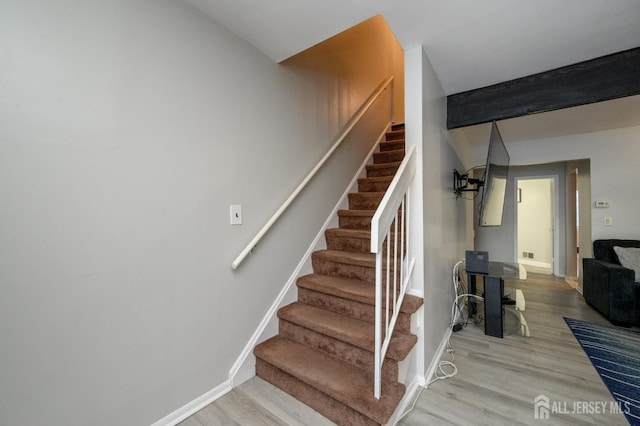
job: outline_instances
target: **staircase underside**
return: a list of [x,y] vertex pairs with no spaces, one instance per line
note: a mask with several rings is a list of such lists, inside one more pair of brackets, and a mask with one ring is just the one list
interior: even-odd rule
[[373,164],[367,165],[367,177],[358,180],[358,192],[349,194],[349,209],[338,211],[339,228],[327,230],[325,234],[327,249],[314,252],[312,256],[313,273],[297,279],[298,301],[279,309],[279,334],[255,347],[256,374],[313,408],[339,425],[357,425],[384,424],[389,420],[405,393],[405,386],[398,382],[398,363],[404,360],[417,342],[417,337],[411,333],[411,316],[422,304],[422,299],[409,295],[405,296],[383,367],[382,398],[374,398],[374,329],[375,255],[370,252],[370,231],[371,219],[404,156],[404,125],[393,127],[373,157]]

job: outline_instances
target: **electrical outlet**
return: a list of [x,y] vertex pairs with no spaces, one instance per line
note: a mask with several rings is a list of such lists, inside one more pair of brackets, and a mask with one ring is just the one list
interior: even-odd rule
[[612,217],[608,216],[604,217],[604,225],[609,226],[613,225],[612,224]]
[[230,225],[242,225],[243,221],[242,220],[242,206],[240,205],[230,205]]

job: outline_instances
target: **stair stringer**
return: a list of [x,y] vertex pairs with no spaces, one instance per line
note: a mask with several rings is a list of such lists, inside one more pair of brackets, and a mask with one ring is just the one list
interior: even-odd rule
[[330,228],[338,227],[338,210],[348,209],[348,195],[358,186],[358,179],[366,176],[366,166],[372,162],[373,155],[379,148],[380,142],[385,141],[385,134],[390,131],[392,123],[388,122],[352,179],[350,183],[305,253],[282,289],[266,313],[229,372],[229,381],[231,388],[235,388],[256,375],[255,369],[256,359],[253,351],[256,345],[278,334],[279,321],[277,314],[279,309],[297,300],[297,287],[295,283],[300,276],[313,272],[311,257],[312,253],[326,248],[325,231]]
[[[422,350],[422,328],[421,326],[424,315],[424,304],[412,315],[411,322],[411,333],[418,337],[418,341],[409,354],[404,360],[398,363],[399,376],[398,381],[406,384],[409,378],[408,376],[413,373],[412,368],[412,364],[420,363],[422,358],[419,352]],[[424,299],[422,292],[409,289],[406,293]],[[415,370],[419,370],[416,367]]]
[[[424,359],[424,346],[423,323],[425,305],[424,304],[412,315],[411,332],[417,335],[418,341],[409,354],[399,365],[399,382],[406,384],[406,392],[388,421],[387,425],[394,425],[413,408],[412,406],[415,400],[419,397],[419,393],[426,385],[425,377],[422,376],[420,367]],[[418,297],[423,298],[422,292],[411,289],[406,292]],[[412,363],[415,368],[412,369]]]
[[[450,325],[445,332],[424,377],[419,374],[412,378],[411,383],[407,384],[407,389],[405,394],[387,424],[394,425],[402,419],[412,408],[414,401],[418,398],[421,391],[429,388],[430,383],[435,375],[441,360],[447,349],[452,332]],[[421,350],[423,342],[423,336],[421,332],[418,336],[418,342],[407,358],[406,362],[411,362],[415,354],[417,357],[417,362],[420,362],[420,355],[416,353],[416,350]],[[424,311],[424,304],[414,315],[418,314],[422,316]],[[417,324],[421,324],[421,318]]]

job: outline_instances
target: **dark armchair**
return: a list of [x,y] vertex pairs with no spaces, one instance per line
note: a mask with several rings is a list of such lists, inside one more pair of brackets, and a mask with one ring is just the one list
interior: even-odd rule
[[625,247],[640,247],[640,240],[609,239],[607,240],[594,240],[593,247],[594,258],[583,258],[583,294],[586,302],[600,312],[612,323],[618,325],[640,325],[640,283],[635,283],[635,271],[622,267],[614,250],[614,246]]

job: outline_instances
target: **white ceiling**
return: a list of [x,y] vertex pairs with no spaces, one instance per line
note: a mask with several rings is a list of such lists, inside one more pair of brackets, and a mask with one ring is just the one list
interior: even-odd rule
[[[404,49],[422,45],[430,60],[446,93],[452,94],[548,70],[640,46],[640,0],[321,0],[183,0],[200,10],[238,36],[246,40],[275,61],[279,62],[377,14],[382,15]],[[635,125],[640,125],[640,114],[635,114]],[[594,127],[610,126],[603,123]]]

